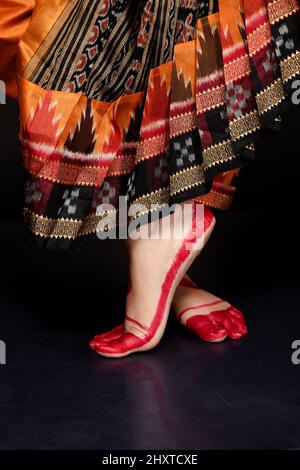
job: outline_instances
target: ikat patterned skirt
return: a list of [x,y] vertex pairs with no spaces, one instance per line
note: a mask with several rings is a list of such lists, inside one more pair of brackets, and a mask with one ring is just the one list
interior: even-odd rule
[[[86,235],[96,236],[97,230],[112,230],[118,223],[119,197],[124,196],[129,208],[141,205],[145,211],[132,212],[128,220],[145,216],[166,206],[193,199],[218,209],[229,209],[234,194],[236,177],[241,167],[250,163],[255,158],[255,143],[265,130],[278,128],[281,114],[291,102],[295,81],[300,78],[299,0],[226,0],[216,1],[182,0],[22,0],[11,2],[7,0],[8,7],[0,15],[0,43],[1,49],[0,72],[11,96],[18,99],[20,112],[19,141],[26,173],[25,220],[37,244],[52,248],[68,248]],[[17,30],[19,34],[18,42],[14,43]]]

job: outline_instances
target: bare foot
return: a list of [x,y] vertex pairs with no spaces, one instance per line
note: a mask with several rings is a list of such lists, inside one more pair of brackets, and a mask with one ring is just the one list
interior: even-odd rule
[[178,286],[173,299],[173,306],[178,320],[188,329],[196,333],[202,339],[211,342],[219,342],[224,340],[227,336],[232,339],[239,339],[248,332],[244,317],[241,312],[227,302],[200,288],[186,275],[185,275]]
[[[201,251],[212,231],[215,223],[214,215],[208,209],[204,207],[204,216],[199,204],[193,202],[189,204],[193,212],[193,217],[189,224],[184,224],[183,229],[180,233],[177,227],[181,227],[182,215],[175,213],[169,217],[169,237],[164,239],[167,235],[165,231],[166,223],[166,217],[147,225],[152,229],[153,238],[132,240],[130,237],[127,242],[130,260],[130,271],[131,287],[128,294],[126,304],[126,314],[124,323],[109,332],[95,337],[90,343],[90,347],[99,354],[108,357],[122,357],[134,352],[146,351],[155,347],[159,342],[164,332],[173,296],[178,285],[186,271]],[[165,235],[159,237],[161,233]]]

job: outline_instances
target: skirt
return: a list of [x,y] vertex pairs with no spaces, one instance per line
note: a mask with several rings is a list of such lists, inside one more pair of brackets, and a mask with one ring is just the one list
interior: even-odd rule
[[236,178],[241,167],[253,161],[255,154],[255,143],[263,131],[279,129],[281,114],[291,102],[295,80],[300,77],[299,0],[210,0],[51,0],[8,0],[0,16],[0,77],[5,82],[8,94],[18,100],[20,113],[19,140],[26,176],[24,218],[36,244],[50,248],[70,248],[84,236],[113,231],[119,227],[120,198],[126,201],[128,209],[126,223],[149,221],[149,216],[171,205],[194,199],[213,208],[228,209],[233,199]]

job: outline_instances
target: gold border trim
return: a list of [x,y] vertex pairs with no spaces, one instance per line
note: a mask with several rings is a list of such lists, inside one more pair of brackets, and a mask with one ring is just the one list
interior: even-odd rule
[[196,165],[196,166],[189,168],[183,170],[175,174],[170,176],[170,192],[171,196],[192,188],[193,187],[203,184],[205,182],[205,178],[204,169],[202,165]]
[[234,120],[229,123],[229,127],[232,140],[236,141],[258,130],[261,126],[259,118],[259,114],[257,110],[253,110],[255,111],[249,113]]
[[170,117],[170,137],[171,139],[178,136],[179,135],[191,131],[196,128],[197,128],[197,117],[196,113],[190,112],[192,113],[187,113],[172,117]]
[[267,112],[274,107],[281,103],[285,98],[285,96],[283,88],[283,84],[281,78],[278,79],[266,89],[256,95],[256,99],[258,110],[261,115]]
[[210,192],[202,196],[195,198],[195,201],[206,204],[207,205],[214,208],[220,209],[227,210],[230,208],[234,198],[234,194],[230,195],[226,195],[222,193],[218,192],[214,190],[211,190]]
[[233,160],[236,156],[233,150],[232,145],[232,140],[227,140],[203,150],[204,169],[206,170],[218,164],[224,163],[228,161]]
[[280,62],[280,65],[282,77],[284,83],[295,77],[296,75],[300,74],[300,51],[297,51],[289,57]]
[[295,13],[299,10],[298,3],[296,0],[275,0],[275,1],[268,5],[268,10],[270,22],[272,24],[274,24],[291,15]]

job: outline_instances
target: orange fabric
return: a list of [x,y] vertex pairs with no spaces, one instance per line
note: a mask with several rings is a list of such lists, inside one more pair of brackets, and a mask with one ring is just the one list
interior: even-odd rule
[[31,19],[29,28],[25,32],[19,44],[19,51],[17,67],[17,72],[21,75],[29,62],[40,46],[47,41],[45,41],[48,34],[51,34],[52,29],[57,19],[61,16],[65,9],[69,11],[73,8],[71,7],[79,1],[77,0],[35,0],[35,7]]
[[12,98],[17,99],[17,86],[16,81],[17,59],[17,50],[19,41],[28,27],[33,9],[35,5],[35,0],[2,0],[0,6],[0,79],[3,80],[6,86],[6,94]]
[[[198,194],[197,189],[213,179],[212,190],[195,200],[217,209],[229,209],[234,196],[236,179],[239,169],[221,172],[221,168],[235,168],[237,152],[248,149],[249,153],[243,160],[253,160],[254,148],[249,144],[255,141],[259,129],[268,129],[271,119],[281,111],[281,106],[289,94],[291,80],[299,74],[299,50],[288,41],[284,47],[291,48],[289,56],[275,64],[274,48],[277,44],[272,32],[282,21],[283,37],[285,26],[293,34],[297,24],[295,18],[299,11],[299,0],[222,0],[218,1],[219,11],[197,21],[195,38],[174,44],[174,59],[149,70],[147,86],[130,90],[130,80],[122,85],[124,93],[115,100],[95,94],[96,81],[91,90],[74,86],[87,54],[80,46],[91,45],[93,36],[88,37],[85,29],[83,42],[78,43],[68,22],[70,17],[75,32],[90,7],[90,3],[76,0],[0,0],[0,79],[5,81],[8,95],[18,99],[20,112],[20,138],[24,165],[32,177],[28,185],[25,217],[31,230],[39,237],[73,239],[79,236],[95,232],[100,218],[97,209],[103,196],[101,186],[114,178],[113,193],[122,192],[121,177],[126,174],[130,183],[137,163],[149,161],[149,180],[145,186],[145,194],[135,199],[142,203],[163,205],[169,196],[180,199],[182,194]],[[169,142],[198,129],[203,159],[192,166],[188,164],[182,171],[179,162],[170,179],[170,188],[166,187],[161,172],[155,182],[154,169],[162,155],[167,154]],[[84,215],[79,211],[71,218],[63,216],[64,200],[56,191],[61,185],[87,188],[90,192]],[[98,0],[94,3],[101,14],[114,2]],[[112,57],[105,55],[104,73],[110,79]],[[64,71],[60,60],[65,52],[73,66]],[[131,124],[140,133],[131,137]],[[53,85],[56,79],[64,78],[59,86]],[[120,76],[124,70],[123,65],[117,68]],[[117,79],[117,74],[110,85],[113,89]],[[139,70],[139,60],[131,66]],[[52,199],[60,209],[52,209]],[[75,16],[69,16],[79,6]],[[85,70],[81,78],[85,84]],[[126,141],[127,133],[133,141]],[[74,51],[68,47],[73,43]],[[53,56],[46,55],[53,50]]]
[[[0,9],[0,78],[5,82],[7,95],[15,99],[19,99],[22,110],[26,102],[29,110],[39,95],[29,93],[29,87],[25,95],[21,90],[21,94],[18,98],[18,88],[16,78],[17,72],[21,81],[22,72],[51,29],[53,25],[70,0],[27,0],[3,0]],[[214,180],[213,190],[207,195],[197,198],[198,202],[205,202],[209,205],[215,207],[223,206],[230,207],[234,194],[234,188],[231,184],[234,177],[238,171],[234,170],[222,173]],[[175,49],[175,55],[177,60],[191,79],[194,77],[193,70],[195,64],[193,60],[186,61],[186,51],[187,47],[193,48],[194,40],[189,43],[178,44]],[[170,64],[165,64],[159,68],[170,68]],[[24,117],[24,113],[21,113],[21,123]],[[194,93],[196,84],[192,82]],[[127,118],[129,115],[127,106],[126,110]],[[75,95],[64,95],[70,98]],[[71,173],[67,168],[68,177]],[[126,102],[130,100],[127,96]],[[137,93],[136,98],[141,94]],[[241,0],[232,0],[238,2]],[[74,121],[76,119],[74,112]]]

